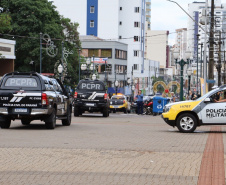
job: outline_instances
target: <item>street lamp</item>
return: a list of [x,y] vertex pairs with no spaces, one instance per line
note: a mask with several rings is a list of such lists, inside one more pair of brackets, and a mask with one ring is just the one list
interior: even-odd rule
[[[131,79],[129,77],[127,80],[128,87],[129,87],[131,83]],[[132,93],[131,91],[130,100],[132,103]]]
[[93,75],[94,73],[94,64],[92,62],[90,65],[90,70],[93,70]]
[[60,64],[58,67],[58,71],[60,75],[60,82],[61,80],[61,75],[63,71],[63,66]]
[[94,65],[95,55],[93,55],[93,73],[94,75],[95,63]]
[[191,79],[192,69],[190,68],[187,69],[188,81],[188,94],[190,90],[190,83]]
[[132,85],[132,96],[134,100],[134,93],[135,87],[136,86]]
[[80,55],[81,49],[79,49],[79,82],[80,80]]
[[[86,71],[86,74],[89,76],[94,67],[93,63],[91,63],[91,58],[86,58],[86,63],[81,64],[81,69],[82,71]],[[92,76],[91,77],[92,79]]]
[[[181,69],[180,72],[181,70],[180,78],[181,76],[180,85],[180,101],[183,101],[183,68],[185,64],[189,64],[189,60],[191,55],[191,52],[185,52],[185,58],[187,59],[183,60],[185,59],[180,59],[182,60],[178,61],[179,57],[179,52],[177,48],[176,48],[173,54],[175,61],[176,59],[175,63],[180,65]],[[184,60],[188,59],[187,60],[187,61]]]
[[96,74],[93,74],[92,76],[92,80],[96,80]]
[[36,72],[36,66],[34,61],[30,61],[29,65],[30,64],[31,65],[35,72]]
[[116,90],[116,94],[117,96],[117,91],[119,84],[118,80],[116,80],[115,83]]

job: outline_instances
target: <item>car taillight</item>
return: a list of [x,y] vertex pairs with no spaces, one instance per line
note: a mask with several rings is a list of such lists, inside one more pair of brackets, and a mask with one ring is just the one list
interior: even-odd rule
[[123,100],[123,104],[125,104],[125,100]]
[[76,91],[74,94],[74,98],[77,98],[78,94]]
[[48,105],[48,103],[47,94],[43,93],[42,94],[42,105]]
[[105,100],[108,99],[108,94],[106,93],[105,92],[104,97]]

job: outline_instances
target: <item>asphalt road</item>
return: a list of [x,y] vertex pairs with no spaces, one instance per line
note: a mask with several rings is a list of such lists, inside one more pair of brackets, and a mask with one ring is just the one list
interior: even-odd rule
[[[0,129],[0,184],[30,184],[40,185],[49,184],[107,184],[135,184],[139,185],[146,184],[198,184],[201,164],[208,137],[214,131],[210,131],[210,127],[200,127],[193,133],[187,134],[178,132],[178,130],[169,126],[162,120],[160,116],[154,116],[130,114],[112,113],[109,118],[105,118],[100,114],[86,114],[80,117],[72,117],[72,122],[71,126],[62,126],[61,121],[57,121],[57,127],[53,130],[46,130],[43,122],[37,121],[33,121],[30,126],[24,126],[18,121],[13,121],[9,129]],[[221,126],[221,134],[225,132],[225,127]],[[223,135],[222,140],[226,139]]]

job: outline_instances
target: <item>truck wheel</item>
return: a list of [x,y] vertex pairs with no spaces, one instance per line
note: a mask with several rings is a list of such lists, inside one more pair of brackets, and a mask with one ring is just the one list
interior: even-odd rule
[[3,129],[8,129],[10,127],[11,123],[11,119],[5,119],[5,121],[0,121],[0,127]]
[[53,111],[49,117],[45,122],[46,128],[49,129],[54,129],[56,125],[56,111],[54,108]]
[[0,121],[0,126],[2,129],[9,128],[11,124],[11,119],[7,119],[4,121]]
[[178,128],[180,132],[189,133],[193,132],[196,129],[197,125],[197,119],[192,114],[186,113],[181,115],[180,115],[177,120],[176,122],[177,126],[177,128]]
[[109,109],[105,108],[103,110],[103,117],[108,117],[109,115],[108,110]]
[[30,122],[30,120],[26,120],[22,119],[21,122],[23,125],[30,125],[31,120]]
[[71,111],[70,106],[67,110],[67,116],[66,114],[67,118],[62,120],[62,125],[67,126],[69,126],[71,123]]
[[75,117],[79,117],[79,112],[78,107],[74,107],[74,115]]

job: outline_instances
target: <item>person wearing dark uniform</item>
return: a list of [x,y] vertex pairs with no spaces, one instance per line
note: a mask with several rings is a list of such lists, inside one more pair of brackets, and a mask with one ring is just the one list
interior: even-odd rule
[[137,112],[138,116],[140,113],[142,116],[143,112],[143,95],[140,89],[137,96],[136,95],[137,101]]

